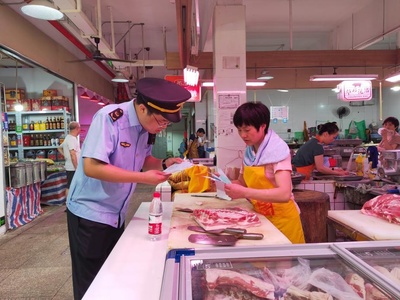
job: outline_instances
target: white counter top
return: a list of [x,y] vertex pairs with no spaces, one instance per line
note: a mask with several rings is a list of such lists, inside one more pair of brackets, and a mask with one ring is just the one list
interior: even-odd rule
[[[205,245],[192,244],[187,241],[187,237],[191,232],[185,230],[188,224],[195,225],[194,221],[189,219],[190,213],[181,213],[173,219],[173,230],[170,232],[171,220],[174,204],[179,204],[194,208],[195,202],[203,201],[206,208],[207,198],[194,198],[187,194],[181,194],[174,200],[178,202],[163,202],[163,231],[161,241],[150,241],[147,234],[148,222],[149,202],[142,203],[131,221],[84,296],[84,300],[134,299],[159,300],[166,256],[169,248],[204,248]],[[280,244],[285,245],[290,244],[289,240],[265,218],[263,218],[261,227],[254,227],[254,232],[262,232],[265,236],[264,241],[255,241],[259,244]],[[221,206],[245,205],[252,206],[246,201],[228,201],[218,200]],[[239,240],[236,246],[245,246],[255,242]],[[177,231],[177,221],[184,227],[181,231]],[[192,207],[188,204],[192,201]]]
[[130,300],[135,299],[158,300],[160,293],[167,248],[169,229],[173,203],[163,202],[163,232],[160,241],[150,241],[147,235],[148,223],[149,201],[141,204],[135,215],[128,225],[123,234],[104,264],[86,293],[83,299],[87,300],[116,299],[121,300],[128,299]]

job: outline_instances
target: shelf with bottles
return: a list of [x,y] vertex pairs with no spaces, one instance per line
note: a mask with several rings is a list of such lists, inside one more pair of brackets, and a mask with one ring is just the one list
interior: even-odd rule
[[71,119],[71,114],[65,110],[51,111],[41,111],[13,112],[9,113],[9,124],[8,138],[10,146],[10,150],[17,150],[19,159],[27,158],[26,156],[27,150],[44,150],[48,151],[55,150],[60,146],[68,132],[67,128]]
[[[11,118],[9,124],[9,133],[12,134],[20,131],[29,133],[34,132],[63,132],[69,122],[70,118],[69,117],[65,123],[64,116],[59,116],[47,117],[43,120],[43,116],[39,116],[35,115],[31,116],[21,114],[22,120],[21,119],[22,125],[18,125],[16,118]],[[22,126],[19,129],[18,126]]]

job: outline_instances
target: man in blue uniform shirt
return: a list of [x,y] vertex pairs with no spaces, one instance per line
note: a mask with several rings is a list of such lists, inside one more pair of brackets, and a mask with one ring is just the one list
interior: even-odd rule
[[167,180],[169,174],[160,171],[173,164],[182,162],[182,158],[157,159],[151,155],[152,146],[150,141],[152,136],[163,130],[172,122],[179,122],[181,118],[181,109],[185,101],[191,97],[190,93],[177,84],[159,78],[143,78],[137,82],[137,97],[131,101],[120,104],[108,105],[97,112],[93,118],[82,148],[80,161],[71,185],[67,201],[67,215],[73,279],[74,299],[81,299],[123,232],[127,208],[137,183],[156,185]]

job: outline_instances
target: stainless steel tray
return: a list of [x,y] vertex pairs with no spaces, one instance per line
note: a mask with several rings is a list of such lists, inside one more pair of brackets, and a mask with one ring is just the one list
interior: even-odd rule
[[341,176],[334,176],[334,180],[339,181],[359,181],[363,179],[363,176],[353,175],[345,175]]

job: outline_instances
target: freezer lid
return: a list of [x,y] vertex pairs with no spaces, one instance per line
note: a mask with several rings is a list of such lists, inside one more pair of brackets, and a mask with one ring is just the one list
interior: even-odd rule
[[397,294],[400,298],[400,241],[384,241],[374,242],[369,241],[365,242],[335,243],[332,247],[336,253],[338,253],[343,256],[351,256],[352,261],[369,272],[376,282],[380,282],[388,290],[397,292]]
[[[376,283],[364,269],[359,269],[356,264],[349,264],[348,258],[344,259],[331,248],[332,244],[318,244],[279,246],[248,247],[232,248],[227,247],[212,249],[195,249],[193,255],[180,255],[178,260],[170,254],[170,259],[174,259],[179,266],[179,275],[174,279],[179,281],[175,295],[167,295],[172,299],[191,299],[198,300],[213,297],[239,295],[252,297],[256,296],[267,299],[283,299],[284,293],[316,292],[317,288],[328,293],[338,299],[360,299],[354,286],[347,284],[356,277],[359,281],[363,281],[364,292],[366,283],[369,289],[374,288],[389,298],[394,295],[386,292],[382,286]],[[311,287],[308,291],[307,288],[311,283]],[[282,281],[282,274],[286,274]]]

